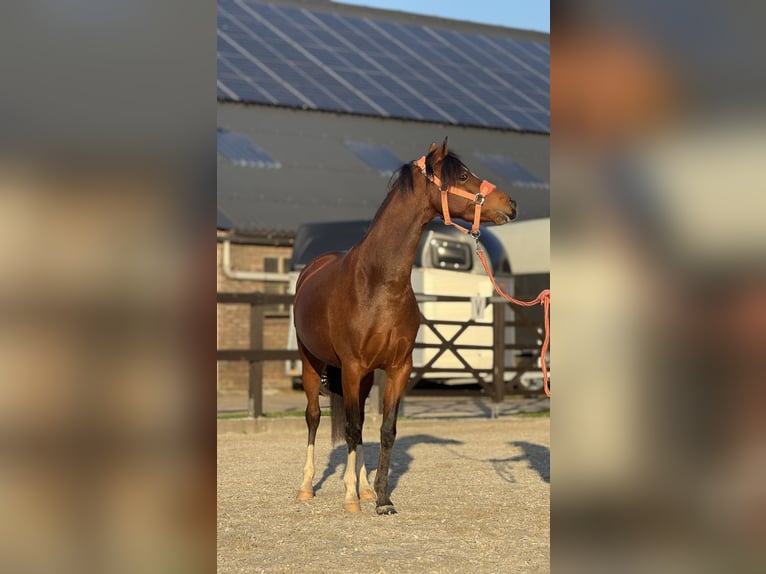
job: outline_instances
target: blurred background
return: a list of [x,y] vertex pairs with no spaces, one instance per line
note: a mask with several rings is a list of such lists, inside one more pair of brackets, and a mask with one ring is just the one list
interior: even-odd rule
[[659,2],[580,1],[552,3],[551,42],[551,214],[552,318],[557,382],[552,399],[552,572],[759,572],[765,569],[766,525],[766,229],[761,220],[766,204],[764,87],[762,6],[751,2],[704,3],[674,0]]
[[215,283],[210,272],[216,247],[202,237],[213,235],[215,205],[215,3],[92,1],[5,3],[0,10],[0,67],[3,71],[0,147],[0,496],[0,570],[4,572],[209,572],[215,568],[215,473],[213,364]]
[[[0,147],[0,357],[0,570],[7,572],[94,572],[211,571],[215,560],[214,357],[213,256],[216,102],[215,3],[78,1],[9,3],[0,8],[0,61],[3,71]],[[766,531],[766,292],[764,204],[764,69],[763,8],[756,2],[699,3],[684,0],[604,1],[553,2],[551,34],[551,213],[552,314],[557,382],[553,393],[552,570],[556,572],[763,572]]]

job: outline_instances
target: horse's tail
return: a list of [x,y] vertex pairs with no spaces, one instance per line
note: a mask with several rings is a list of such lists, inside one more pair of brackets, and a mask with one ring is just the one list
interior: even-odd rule
[[346,416],[342,388],[341,369],[327,365],[322,375],[322,391],[330,396],[331,418],[331,436],[333,445],[340,443],[345,439]]

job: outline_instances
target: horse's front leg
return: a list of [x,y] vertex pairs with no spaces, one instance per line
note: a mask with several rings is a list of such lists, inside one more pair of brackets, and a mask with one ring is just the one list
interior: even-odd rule
[[376,513],[380,515],[387,514],[397,514],[394,506],[390,499],[388,484],[388,476],[392,449],[396,435],[396,427],[399,404],[404,393],[412,368],[411,359],[406,364],[397,368],[386,369],[388,379],[385,390],[383,404],[383,419],[380,434],[380,454],[376,476],[374,484],[377,497]]

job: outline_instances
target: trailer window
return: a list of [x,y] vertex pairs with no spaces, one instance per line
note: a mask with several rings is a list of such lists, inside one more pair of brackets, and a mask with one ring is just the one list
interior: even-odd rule
[[472,269],[472,257],[471,248],[465,243],[440,239],[432,239],[430,243],[431,260],[434,267],[453,270],[468,271]]

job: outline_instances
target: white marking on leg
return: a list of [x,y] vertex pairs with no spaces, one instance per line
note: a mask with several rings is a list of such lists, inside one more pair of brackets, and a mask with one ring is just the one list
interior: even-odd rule
[[348,457],[347,465],[344,477],[345,488],[346,490],[344,504],[344,508],[349,511],[360,511],[359,500],[357,494],[357,451],[356,450],[349,452]]
[[357,472],[359,479],[359,495],[361,500],[373,500],[376,498],[374,492],[369,483],[365,463],[363,445],[357,445],[357,458],[356,462],[357,466]]
[[303,480],[298,497],[303,500],[313,497],[313,480],[315,472],[315,466],[314,462],[315,452],[315,446],[312,444],[307,445],[306,460],[303,472]]

